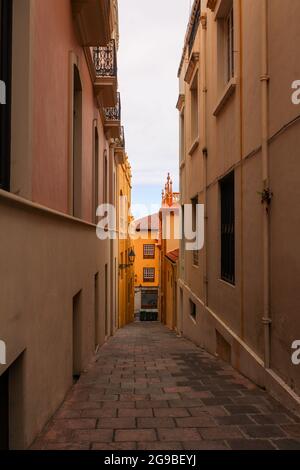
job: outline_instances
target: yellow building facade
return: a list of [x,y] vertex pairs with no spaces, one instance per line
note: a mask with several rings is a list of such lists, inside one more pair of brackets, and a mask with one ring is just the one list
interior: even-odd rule
[[159,218],[158,213],[154,215],[135,221],[135,228],[136,232],[134,242],[135,261],[134,268],[135,307],[134,308],[136,316],[145,311],[156,314],[158,310],[158,300],[160,277],[160,260],[159,237]]
[[118,195],[119,199],[118,206],[118,289],[118,324],[119,328],[133,321],[134,317],[134,289],[133,244],[128,230],[131,219],[131,167],[127,156],[120,148],[119,157],[120,161],[118,167],[117,183],[118,187]]

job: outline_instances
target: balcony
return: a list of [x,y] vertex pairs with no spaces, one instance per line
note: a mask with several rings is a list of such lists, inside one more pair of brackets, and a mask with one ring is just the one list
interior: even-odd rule
[[103,46],[90,48],[92,63],[92,75],[94,84],[94,88],[97,100],[99,101],[99,107],[114,107],[117,102],[117,58],[114,39],[106,46]]
[[111,25],[110,21],[111,7],[111,0],[71,0],[73,16],[80,44],[85,47],[100,46],[106,46],[109,42],[111,38]]
[[121,107],[120,93],[117,94],[117,104],[112,107],[103,107],[104,117],[105,122],[104,125],[106,134],[108,138],[119,139],[121,134]]
[[124,164],[126,159],[125,144],[125,137],[124,128],[122,125],[120,128],[120,134],[118,138],[116,138],[115,156],[118,164]]

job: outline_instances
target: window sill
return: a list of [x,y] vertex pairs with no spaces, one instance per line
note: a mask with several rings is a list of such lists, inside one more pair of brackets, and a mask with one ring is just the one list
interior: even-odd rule
[[234,76],[229,82],[226,87],[224,92],[219,101],[213,113],[214,116],[217,117],[229,99],[233,94],[235,92],[236,86],[236,79]]
[[236,285],[229,282],[230,281],[226,281],[223,279],[219,278],[219,282],[220,282],[225,285],[234,289],[236,288]]
[[192,144],[189,151],[189,155],[192,156],[194,152],[195,152],[199,145],[199,137],[197,137]]

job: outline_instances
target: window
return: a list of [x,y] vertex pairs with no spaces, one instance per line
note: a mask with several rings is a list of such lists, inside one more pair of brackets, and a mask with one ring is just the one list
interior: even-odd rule
[[74,65],[73,72],[73,191],[72,195],[73,199],[73,216],[79,218],[81,217],[82,209],[82,88],[79,70],[76,65]]
[[235,201],[234,178],[234,172],[231,173],[220,182],[221,202],[221,277],[223,280],[233,284],[235,283]]
[[233,6],[232,6],[226,18],[225,23],[226,39],[225,37],[226,45],[226,60],[227,78],[227,82],[229,82],[234,76],[234,17]]
[[234,13],[233,0],[221,0],[218,9],[216,19],[217,17],[217,63],[218,71],[217,75],[219,94],[223,94],[225,86],[233,79],[235,74],[234,45]]
[[103,203],[106,204],[108,200],[108,194],[107,196],[108,188],[108,163],[107,152],[105,149],[103,156]]
[[10,164],[11,130],[11,83],[12,61],[12,19],[13,11],[12,0],[0,0],[0,69],[1,91],[0,118],[0,188],[9,191],[10,189]]
[[124,269],[123,271],[124,265],[124,254],[122,251],[121,256],[121,267],[120,272],[121,280],[123,280],[124,276]]
[[145,244],[143,247],[143,255],[144,259],[154,259],[155,257],[155,245],[153,244]]
[[195,321],[196,319],[197,313],[196,304],[192,301],[190,299],[190,315]]
[[[196,197],[191,200],[192,208],[192,229],[195,234],[197,226],[197,224],[196,226],[197,220],[197,211],[198,197]],[[199,252],[198,250],[194,250],[193,253],[193,265],[195,266],[199,266]]]
[[199,135],[199,131],[198,126],[199,128],[198,109],[198,73],[196,73],[192,83],[190,91],[191,91],[191,143],[193,144],[196,139],[197,139]]
[[180,163],[184,161],[185,157],[185,118],[184,111],[183,111],[180,116]]
[[94,132],[94,177],[93,181],[94,185],[94,189],[93,194],[94,200],[93,219],[92,219],[96,224],[97,220],[97,216],[96,215],[99,204],[99,137],[97,128],[95,125]]
[[143,278],[144,282],[155,282],[155,268],[144,268],[143,273]]

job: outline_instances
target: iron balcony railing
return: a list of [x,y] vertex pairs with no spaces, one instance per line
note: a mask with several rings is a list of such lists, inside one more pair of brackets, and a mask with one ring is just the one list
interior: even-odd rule
[[107,46],[96,47],[92,48],[93,60],[95,68],[96,76],[97,78],[108,77],[115,77],[117,74],[117,66],[116,59],[115,40],[111,40]]
[[108,107],[104,108],[104,113],[106,122],[107,121],[120,121],[121,119],[121,105],[120,94],[118,91],[117,98],[117,102],[116,106],[112,107]]

